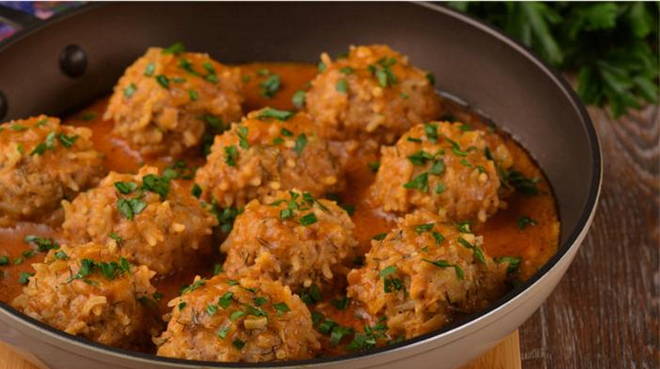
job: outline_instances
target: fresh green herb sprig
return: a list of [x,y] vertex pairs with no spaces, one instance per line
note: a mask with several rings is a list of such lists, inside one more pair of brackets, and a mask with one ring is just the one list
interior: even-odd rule
[[659,92],[658,84],[659,68],[658,44],[660,3],[655,2],[463,2],[450,2],[449,7],[468,13],[500,28],[506,33],[531,48],[552,65],[564,71],[577,73],[577,92],[585,103],[600,106],[608,106],[615,118],[623,115],[630,109],[640,108],[645,102],[657,103]]

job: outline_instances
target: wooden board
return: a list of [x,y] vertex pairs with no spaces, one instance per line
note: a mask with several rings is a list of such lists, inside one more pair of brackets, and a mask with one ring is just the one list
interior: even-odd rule
[[[461,369],[521,369],[521,363],[518,331],[516,331],[505,339],[493,349],[467,366]],[[25,360],[8,346],[0,341],[0,369],[39,369]]]

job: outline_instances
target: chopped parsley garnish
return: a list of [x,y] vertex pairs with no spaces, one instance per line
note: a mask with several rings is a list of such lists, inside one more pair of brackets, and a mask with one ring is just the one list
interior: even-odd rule
[[34,235],[27,235],[24,239],[25,242],[37,246],[38,251],[42,252],[46,252],[55,249],[59,249],[60,246],[54,239],[50,238],[39,237]]
[[528,196],[537,195],[539,192],[537,185],[537,183],[541,180],[537,178],[529,178],[525,177],[522,173],[518,171],[513,170],[508,172],[505,171],[501,173],[503,182],[508,186],[515,188],[515,190],[523,194]]
[[199,93],[195,90],[191,90],[193,89],[189,90],[188,91],[189,97],[191,101],[197,101],[199,98]]
[[349,306],[350,302],[351,299],[345,296],[342,297],[337,299],[333,299],[331,302],[334,307],[339,310],[344,310]]
[[201,197],[203,191],[201,187],[201,186],[196,183],[194,183],[191,189],[191,194],[196,198],[200,198],[200,195]]
[[462,233],[471,233],[470,222],[468,221],[463,221],[465,222],[460,222],[456,224],[458,230]]
[[93,260],[85,258],[80,261],[79,265],[79,269],[77,273],[69,278],[66,282],[70,282],[74,280],[80,279],[87,283],[92,284],[86,278],[97,271],[108,280],[112,280],[125,273],[130,272],[131,265],[125,258],[121,257],[118,262],[96,262]]
[[504,256],[503,257],[499,257],[494,259],[496,263],[500,264],[502,263],[506,263],[508,264],[507,271],[508,274],[514,273],[518,271],[522,260],[520,257]]
[[434,74],[429,72],[426,75],[426,77],[429,82],[432,86],[435,85],[436,80]]
[[441,243],[445,240],[445,238],[441,233],[434,231],[432,233],[433,238],[435,239],[436,243],[440,244]]
[[386,293],[390,293],[404,289],[403,281],[401,279],[395,278],[385,278],[384,281],[384,292]]
[[198,279],[191,284],[187,286],[184,286],[180,291],[181,295],[186,294],[195,290],[205,285],[206,281],[203,279]]
[[165,54],[170,54],[177,55],[181,53],[185,52],[185,47],[182,42],[177,42],[164,49],[163,52]]
[[215,215],[218,221],[221,232],[227,234],[232,230],[234,221],[237,216],[242,213],[242,209],[238,209],[234,207],[222,208],[219,207],[214,203],[211,208],[211,212]]
[[323,63],[322,61],[318,63],[317,67],[319,72],[321,72],[325,71],[327,67],[326,67],[325,63]]
[[313,213],[309,213],[303,216],[299,219],[299,223],[304,226],[308,226],[317,222],[318,221],[316,215]]
[[392,265],[383,269],[379,272],[379,276],[382,278],[394,273],[397,271],[397,267]]
[[206,308],[206,313],[207,311],[208,315],[213,315],[217,312],[218,308],[218,306],[214,304],[208,304]]
[[471,168],[474,166],[466,159],[464,158],[460,160],[460,163],[464,166],[469,167],[467,168]]
[[228,326],[226,327],[220,328],[216,333],[217,336],[222,339],[225,339],[228,334],[230,330],[230,327]]
[[231,321],[235,321],[245,316],[246,314],[246,313],[240,310],[239,310],[232,312],[230,315],[230,319]]
[[17,132],[21,132],[27,130],[28,128],[28,127],[15,123],[10,126],[10,129]]
[[385,239],[387,235],[387,233],[385,232],[381,233],[380,233],[373,236],[372,239],[373,240],[381,241]]
[[144,73],[145,76],[151,77],[155,71],[155,64],[152,62],[146,66]]
[[303,109],[305,105],[306,101],[306,92],[302,90],[297,90],[292,96],[292,104],[298,109]]
[[407,189],[414,189],[419,190],[424,192],[428,192],[428,173],[425,172],[420,174],[415,177],[410,181],[404,184],[403,187]]
[[226,292],[225,294],[218,299],[218,305],[224,309],[228,308],[231,304],[233,300],[233,293],[231,292]]
[[143,182],[142,187],[143,190],[155,193],[160,195],[161,199],[166,199],[169,193],[170,189],[170,181],[171,179],[165,176],[159,176],[152,174],[147,174],[142,179]]
[[441,268],[450,268],[448,267],[454,268],[456,276],[459,280],[463,280],[464,278],[464,272],[462,268],[458,265],[449,263],[448,261],[442,259],[433,261],[428,259],[422,259],[422,260],[435,266]]
[[59,260],[68,260],[69,258],[67,254],[63,251],[57,251],[54,255],[55,258]]
[[347,66],[345,67],[340,68],[340,72],[346,75],[349,75],[353,73],[354,71],[353,67]]
[[340,79],[336,84],[336,90],[341,93],[346,94],[348,91],[348,82],[345,80],[347,79]]
[[48,150],[54,150],[57,136],[56,132],[50,132],[46,137],[45,141],[37,145],[30,154],[31,155],[42,155]]
[[527,216],[522,216],[517,219],[517,225],[520,230],[523,230],[529,226],[534,226],[538,223],[533,219]]
[[427,139],[432,142],[437,142],[438,138],[437,125],[430,123],[425,123],[424,125],[424,129]]
[[330,335],[330,342],[332,345],[336,345],[340,343],[343,338],[350,335],[354,333],[354,331],[352,328],[339,325],[338,325],[334,327],[333,328]]
[[189,60],[183,58],[179,60],[179,67],[189,73],[196,76],[200,76],[199,73],[194,70],[192,64]]
[[244,126],[238,126],[237,131],[236,133],[239,139],[239,146],[243,149],[245,150],[249,148],[248,133],[248,128]]
[[126,87],[124,88],[123,93],[126,98],[130,98],[137,90],[137,86],[133,83],[131,83]]
[[374,173],[378,172],[381,163],[377,161],[375,162],[371,162],[367,163],[367,165],[372,172]]
[[232,341],[233,346],[239,350],[240,350],[245,346],[245,342],[239,339],[236,339]]
[[421,234],[430,231],[434,227],[435,223],[428,223],[426,224],[421,224],[414,227],[415,231],[417,234]]
[[285,121],[292,117],[296,113],[290,111],[274,109],[275,108],[266,107],[260,111],[257,117],[260,119],[273,118],[281,121]]
[[322,297],[321,292],[319,288],[316,284],[312,284],[309,288],[303,290],[298,293],[302,301],[309,305],[312,305],[322,301]]
[[433,156],[429,153],[424,151],[424,150],[420,150],[408,156],[408,158],[413,165],[420,166],[424,165],[428,161],[433,159]]
[[266,303],[267,303],[268,299],[266,297],[258,296],[253,298],[253,301],[256,306],[260,306]]
[[377,64],[369,65],[369,69],[378,82],[381,87],[386,87],[391,86],[397,83],[398,81],[396,77],[390,68],[392,65],[396,64],[396,59],[384,57],[377,62]]
[[438,160],[434,160],[434,161],[430,169],[429,168],[429,173],[433,175],[440,175],[444,173],[446,169],[445,163],[443,159],[436,159]]
[[215,263],[213,269],[213,275],[217,275],[223,272],[223,266],[221,264]]
[[281,131],[280,131],[283,136],[288,137],[292,137],[294,135],[293,132],[285,128],[282,128]]
[[280,76],[276,74],[272,74],[265,80],[259,84],[260,88],[261,88],[260,92],[263,97],[270,98],[274,97],[279,90],[281,86],[281,81]]
[[295,141],[294,150],[298,155],[302,155],[301,154],[308,142],[307,136],[303,133],[299,135],[298,135]]
[[179,311],[183,310],[187,305],[187,303],[185,302],[180,302],[178,305],[178,307]]
[[60,133],[57,138],[63,147],[68,148],[72,147],[75,143],[79,136],[75,135],[71,136],[69,136],[63,133]]
[[118,243],[119,243],[123,242],[123,238],[118,234],[114,232],[110,232],[108,237],[114,240]]
[[127,199],[122,198],[117,200],[117,206],[118,210],[123,217],[129,220],[133,219],[135,215],[140,214],[147,206],[146,202],[139,198]]
[[167,76],[160,74],[155,77],[157,82],[164,88],[167,89],[169,89],[169,80]]
[[280,303],[273,304],[273,308],[277,311],[278,315],[280,315],[290,311],[290,310],[289,306],[285,303],[284,302],[280,302]]
[[235,167],[236,165],[236,161],[238,157],[238,151],[235,145],[232,145],[224,147],[225,159],[225,163],[230,166]]
[[30,277],[34,276],[35,273],[33,273],[21,272],[19,276],[18,282],[22,285],[24,285],[28,284],[29,280]]
[[422,142],[422,140],[418,138],[412,137],[407,137],[407,141],[411,142],[420,143]]
[[476,259],[482,263],[485,263],[485,258],[482,250],[477,246],[472,244],[460,236],[457,241],[463,246],[469,249],[473,250],[474,255]]
[[10,262],[9,257],[5,255],[6,256],[0,256],[0,266],[5,266],[9,264]]
[[468,152],[464,151],[462,151],[460,145],[455,141],[447,137],[445,137],[447,141],[451,144],[452,148],[452,152],[456,155],[461,156],[467,156],[468,154]]
[[122,194],[129,194],[136,190],[138,186],[136,183],[119,181],[114,183],[116,190]]

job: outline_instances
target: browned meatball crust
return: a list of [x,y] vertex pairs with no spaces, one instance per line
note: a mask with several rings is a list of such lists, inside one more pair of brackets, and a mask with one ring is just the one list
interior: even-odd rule
[[413,125],[438,118],[441,110],[440,100],[433,88],[433,80],[428,73],[413,66],[408,62],[408,57],[397,52],[384,45],[351,47],[347,56],[333,60],[326,54],[321,55],[323,69],[313,81],[306,97],[307,110],[321,126],[320,135],[329,139],[340,140],[373,138],[379,142],[388,144],[393,142]]
[[354,270],[348,275],[349,286],[348,295],[363,303],[369,313],[375,316],[383,315],[387,317],[388,333],[393,337],[402,336],[410,338],[429,332],[449,322],[455,312],[474,312],[483,309],[503,292],[507,265],[495,263],[482,249],[482,238],[471,233],[465,225],[458,227],[452,224],[442,223],[438,217],[426,211],[419,211],[400,219],[398,226],[381,240],[374,240],[363,268]]
[[149,280],[156,274],[145,266],[137,266],[120,257],[117,251],[102,245],[90,243],[84,245],[66,246],[50,251],[43,263],[33,264],[36,274],[29,278],[28,284],[20,295],[12,302],[13,306],[30,316],[72,335],[78,335],[105,345],[128,348],[147,343],[150,337],[157,332],[158,322],[153,317],[157,314],[150,307],[146,300],[152,299],[156,291]]
[[77,193],[97,184],[105,172],[102,155],[94,150],[91,140],[92,133],[90,129],[60,125],[59,119],[43,115],[22,120],[16,120],[0,125],[0,226],[9,226],[20,221],[47,221],[60,206],[60,200],[73,198]]
[[[484,132],[470,129],[461,123],[434,122],[417,125],[400,138],[396,145],[381,148],[381,165],[371,191],[372,198],[388,212],[404,213],[417,209],[425,209],[435,213],[449,220],[476,220],[483,222],[497,211],[502,204],[499,195],[500,183],[494,159],[484,139]],[[503,145],[496,150],[500,156],[507,156],[507,149]]]
[[154,340],[158,346],[158,355],[188,359],[228,362],[261,362],[266,361],[307,359],[313,357],[320,347],[317,337],[312,325],[310,312],[298,296],[292,294],[289,288],[273,281],[251,279],[231,280],[222,275],[209,280],[196,279],[185,291],[183,295],[169,302],[172,308],[167,329],[161,336]]
[[323,287],[346,275],[356,255],[357,242],[353,234],[354,225],[345,210],[332,201],[315,198],[308,193],[292,191],[278,193],[262,202],[255,200],[247,205],[244,212],[236,218],[233,230],[221,247],[221,251],[228,254],[223,268],[230,277],[249,276],[255,278],[260,277],[278,280],[295,291],[313,284]]
[[189,265],[197,258],[210,251],[210,237],[217,220],[190,192],[187,187],[178,181],[159,175],[158,169],[153,167],[143,167],[137,175],[112,173],[102,180],[98,187],[81,194],[71,202],[64,202],[65,218],[63,229],[65,238],[79,242],[91,241],[117,247],[121,255],[134,263],[147,265],[153,270],[161,274],[169,274]]
[[186,52],[171,48],[167,49],[149,48],[145,55],[134,62],[125,72],[115,87],[104,118],[114,120],[115,125],[113,133],[123,138],[135,149],[146,155],[177,155],[190,148],[200,145],[205,131],[211,133],[222,126],[226,126],[242,117],[239,73],[237,69],[228,67],[210,58],[207,54]]
[[230,130],[216,137],[206,164],[197,171],[195,181],[203,191],[202,198],[209,202],[215,202],[223,208],[234,206],[241,207],[251,200],[262,197],[278,190],[297,189],[308,192],[317,197],[326,193],[339,190],[343,185],[343,172],[336,158],[330,153],[327,142],[316,135],[317,128],[307,114],[301,112],[295,114],[268,108],[251,113],[238,124],[234,124]]

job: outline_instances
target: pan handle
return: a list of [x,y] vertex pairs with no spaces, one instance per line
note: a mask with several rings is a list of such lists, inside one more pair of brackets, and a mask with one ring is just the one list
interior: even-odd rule
[[22,30],[33,26],[43,21],[28,13],[5,6],[0,6],[0,21],[7,23],[11,26],[17,30]]

